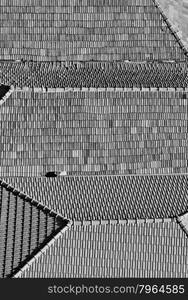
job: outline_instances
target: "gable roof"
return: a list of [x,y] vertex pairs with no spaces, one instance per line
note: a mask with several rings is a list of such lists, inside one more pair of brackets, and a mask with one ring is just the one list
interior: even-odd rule
[[143,277],[147,278],[160,277],[173,277],[180,278],[188,276],[187,256],[188,256],[188,238],[174,219],[157,219],[152,220],[125,221],[120,223],[116,221],[110,223],[98,224],[86,224],[79,225],[75,224],[55,241],[50,247],[22,271],[15,275],[22,278],[53,278],[64,277],[75,278],[85,278],[100,277],[104,278],[115,277]]
[[28,177],[8,177],[4,179],[9,183],[34,199],[38,199],[43,205],[49,207],[58,213],[69,219],[79,221],[98,220],[109,220],[166,218],[175,217],[182,214],[188,210],[188,175],[176,175],[152,176],[81,176],[80,177],[70,176],[52,178]]
[[86,62],[79,63],[59,62],[27,62],[5,61],[0,61],[0,82],[17,87],[22,88],[26,87],[35,88],[76,88],[122,88],[126,87],[133,88],[185,88],[188,86],[188,64],[185,62],[162,62],[157,61],[147,62]]
[[0,109],[0,149],[1,161],[0,176],[41,176],[48,172],[64,172],[68,175],[121,174],[173,174],[188,172],[187,117],[187,108],[188,90],[163,89],[159,90],[153,89],[102,89],[91,89],[73,90],[65,90],[44,92],[38,91],[14,91]]
[[5,182],[1,180],[0,183],[0,229],[1,233],[0,240],[0,277],[10,277],[20,269],[34,256],[63,228],[69,223],[69,222],[54,212],[28,197]]
[[183,61],[187,60],[187,56],[183,47],[176,34],[172,30],[170,24],[162,13],[154,0],[119,0],[117,5],[117,0],[99,0],[94,2],[89,0],[66,0],[53,2],[50,0],[38,0],[28,1],[22,0],[10,2],[4,1],[1,5],[1,32],[0,37],[1,41],[0,54],[0,59],[26,60],[71,61],[86,61],[94,60],[107,61],[128,60],[132,61],[161,60],[170,60]]

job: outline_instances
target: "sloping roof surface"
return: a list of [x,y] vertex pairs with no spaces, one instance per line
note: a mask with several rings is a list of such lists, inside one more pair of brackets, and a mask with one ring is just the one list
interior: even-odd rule
[[188,241],[187,237],[175,220],[160,220],[156,220],[126,222],[122,224],[115,223],[111,224],[89,225],[74,226],[71,230],[68,230],[48,248],[46,252],[37,259],[20,274],[20,277],[37,277],[35,278],[46,277],[50,278],[57,277],[82,277],[80,278],[89,277],[163,277],[177,277],[179,278],[188,276],[188,266],[187,262],[188,250]]
[[79,91],[71,90],[59,92],[50,92],[46,93],[29,91],[15,91],[0,108],[0,155],[1,159],[0,176],[39,176],[51,171],[63,171],[70,175],[93,174],[155,174],[186,173],[188,169],[188,140],[187,123],[188,119],[187,108],[188,91],[164,90],[165,91],[149,90],[93,90],[86,89]]
[[82,221],[87,220],[132,219],[153,218],[167,218],[176,216],[181,214],[188,210],[188,175],[170,175],[168,176],[111,176],[67,177],[48,178],[30,177],[11,177],[5,178],[9,183],[30,196],[34,199],[38,199],[42,204],[54,210],[60,214],[72,220]]
[[[187,211],[187,179],[188,163],[187,101],[188,97],[187,84],[187,52],[166,18],[153,0],[118,0],[118,6],[116,0],[16,0],[2,0],[0,6],[0,80],[2,84],[22,88],[33,88],[28,91],[15,91],[0,105],[0,175],[19,190],[1,181],[0,196],[0,276],[5,277],[17,274],[22,277],[188,277],[187,257],[188,243],[185,227],[185,218],[177,221],[173,218]],[[72,229],[54,239],[54,235],[66,225],[68,221],[57,215],[56,212],[75,221]],[[66,175],[87,175],[87,177],[73,177],[41,178],[40,176],[53,171]],[[140,176],[116,176],[120,174],[136,174]],[[45,204],[56,211],[47,210]],[[68,91],[54,88],[71,88]],[[107,174],[115,176],[90,176]],[[46,244],[44,251],[37,252]],[[19,189],[30,196],[22,194]],[[156,176],[150,174],[161,174]]]
[[188,63],[162,62],[120,62],[122,63],[114,62],[87,62],[83,63],[49,62],[22,62],[0,61],[0,82],[22,88],[23,87],[65,88],[69,87],[76,88],[83,88],[87,87],[102,88],[114,87],[118,88],[127,87],[137,87],[174,88],[186,88],[188,85]]
[[183,60],[187,59],[177,39],[172,32],[170,28],[170,24],[166,23],[154,0],[119,0],[117,6],[117,0],[76,0],[62,0],[58,1],[44,0],[20,0],[16,1],[4,0],[1,3],[0,25],[1,27],[0,38],[1,42],[0,51],[0,59],[6,59],[47,60],[51,61],[60,60],[84,61],[89,60],[98,60],[102,61],[121,60],[143,61],[148,60]]
[[42,205],[41,207],[37,201],[33,203],[31,198],[25,196],[4,182],[0,180],[0,278],[5,277],[10,277],[16,272],[33,256],[58,232],[68,223],[55,213],[51,213],[47,208],[46,211]]

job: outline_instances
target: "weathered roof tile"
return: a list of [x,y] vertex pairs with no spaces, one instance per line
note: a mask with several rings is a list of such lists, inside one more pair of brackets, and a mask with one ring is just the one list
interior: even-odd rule
[[50,178],[28,177],[9,177],[5,179],[18,189],[29,195],[34,199],[38,199],[42,204],[54,210],[64,216],[75,221],[102,220],[111,220],[165,218],[174,217],[183,213],[188,210],[188,175],[149,176],[104,176],[64,177]]
[[43,247],[48,243],[51,238],[67,225],[68,221],[57,215],[58,214],[53,215],[43,210],[43,204],[41,207],[37,206],[20,193],[14,193],[14,188],[10,189],[8,183],[0,181],[0,229],[1,233],[0,240],[0,277],[10,277],[21,268]]
[[164,277],[176,277],[180,278],[188,276],[187,262],[188,248],[188,240],[175,220],[157,223],[153,222],[140,223],[132,222],[124,224],[113,224],[90,226],[74,226],[59,237],[44,254],[40,256],[40,259],[35,259],[32,264],[19,273],[19,277],[24,278],[33,278],[74,277],[72,278],[99,277],[105,278],[114,277]]
[[173,89],[164,91],[154,90],[124,90],[120,91],[110,90],[99,91],[95,90],[71,90],[59,92],[35,93],[31,91],[15,91],[0,108],[0,128],[1,142],[0,153],[1,159],[0,176],[39,176],[44,175],[48,172],[62,172],[67,175],[116,174],[157,174],[186,173],[188,169],[187,120],[187,105],[188,91],[177,91]]
[[59,2],[52,3],[50,0],[42,1],[35,0],[27,2],[20,0],[16,5],[12,2],[8,0],[1,4],[1,29],[0,38],[1,42],[0,53],[0,58],[18,60],[24,59],[29,60],[68,61],[80,61],[95,60],[106,61],[129,60],[134,61],[157,60],[187,60],[185,50],[174,35],[170,25],[153,0],[140,0],[118,1],[118,6],[116,0],[90,1],[63,0]]

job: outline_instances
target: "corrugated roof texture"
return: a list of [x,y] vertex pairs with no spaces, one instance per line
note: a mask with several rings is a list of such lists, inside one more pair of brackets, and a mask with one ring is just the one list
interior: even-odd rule
[[0,176],[36,176],[51,171],[62,171],[70,175],[77,174],[155,174],[186,173],[188,169],[188,157],[187,106],[188,92],[172,90],[159,91],[147,90],[128,91],[124,90],[119,91],[115,90],[71,91],[42,93],[29,91],[14,92],[0,108],[0,155],[1,161]]
[[0,191],[0,278],[11,276],[16,270],[20,269],[31,256],[37,253],[38,249],[50,239],[57,231],[63,227],[63,222],[60,217],[57,217],[56,214],[49,214],[49,210],[43,210],[43,207],[37,206],[32,203],[30,199],[23,199],[19,192],[10,187],[4,183],[1,182]]
[[188,277],[188,271],[187,259],[188,253],[188,240],[185,234],[175,220],[156,220],[156,223],[151,220],[147,222],[131,222],[123,224],[116,224],[79,226],[75,226],[63,234],[49,247],[45,253],[41,255],[19,275],[23,278],[32,277],[37,278],[46,277],[50,278],[57,277],[72,277],[70,278],[85,277],[146,277]]
[[98,0],[94,2],[91,0],[62,0],[58,1],[44,0],[1,0],[0,28],[1,26],[0,37],[1,42],[0,51],[0,59],[7,59],[46,60],[50,61],[61,60],[76,60],[80,61],[93,60],[131,60],[135,61],[156,60],[185,60],[186,58],[183,49],[181,49],[177,39],[171,32],[159,10],[155,5],[155,1],[151,0],[109,0]]
[[37,199],[46,206],[49,207],[60,214],[70,219],[79,221],[90,220],[130,219],[159,218],[167,218],[176,216],[181,214],[188,210],[188,175],[172,175],[168,176],[104,176],[72,177],[43,178],[35,177],[10,177],[5,179],[18,189],[31,196],[32,198]]
[[64,88],[68,87],[77,88],[92,87],[96,88],[121,87],[137,87],[176,88],[184,88],[188,87],[188,63],[158,62],[146,62],[139,63],[127,62],[123,63],[111,62],[106,63],[102,62],[69,63],[61,62],[24,62],[0,61],[0,82],[17,87],[33,87],[56,88]]

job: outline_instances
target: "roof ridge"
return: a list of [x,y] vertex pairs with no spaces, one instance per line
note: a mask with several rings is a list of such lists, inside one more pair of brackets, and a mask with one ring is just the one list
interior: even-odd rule
[[74,66],[79,66],[95,65],[100,67],[108,65],[114,65],[118,66],[127,65],[148,65],[159,64],[157,65],[166,64],[171,64],[180,65],[178,64],[187,65],[188,61],[184,60],[160,59],[154,59],[141,61],[139,60],[135,61],[131,60],[115,60],[107,61],[109,60],[97,61],[92,60],[80,61],[77,60],[73,61],[37,61],[24,60],[26,61],[20,60],[1,60],[0,58],[0,64],[6,64],[19,65],[25,67],[44,66],[48,65],[48,67],[54,67],[58,68],[58,67],[67,69],[68,68]]
[[[54,181],[61,178],[84,178],[89,177],[87,178],[100,177],[127,177],[125,178],[134,177],[164,177],[166,176],[171,177],[169,176],[177,177],[188,176],[188,173],[183,173],[175,173],[151,174],[114,174],[104,174],[106,175],[100,174],[95,175],[97,174],[88,175],[90,174],[83,175],[79,175],[73,174],[75,175],[69,175],[59,176],[52,178],[48,178],[44,176],[28,176],[32,178],[37,178],[49,180],[54,180]],[[23,178],[26,176],[5,176],[5,178]]]
[[71,227],[72,223],[69,219],[69,221],[66,226],[62,229],[53,237],[51,239],[44,247],[37,252],[37,254],[32,257],[20,270],[13,275],[13,278],[19,278],[22,273],[28,268],[29,268],[33,261],[38,260],[39,256],[45,254],[47,250],[59,237],[60,236]]
[[159,0],[152,0],[154,4],[158,9],[163,19],[163,20],[169,29],[172,34],[175,38],[180,47],[183,51],[185,55],[187,58],[188,60],[188,51],[181,38],[178,34],[176,29],[175,28],[175,27],[171,21],[169,21],[169,19],[164,12],[164,11],[161,7],[159,2],[157,1]]
[[73,92],[82,91],[94,92],[97,91],[115,91],[113,92],[120,91],[138,91],[142,92],[149,91],[147,92],[166,91],[177,91],[188,92],[188,87],[174,87],[168,88],[162,87],[156,88],[158,87],[126,87],[120,88],[114,87],[116,88],[111,87],[97,88],[92,87],[92,88],[83,87],[77,88],[72,87],[74,88],[69,87],[65,88],[64,87],[60,88],[54,88],[34,87],[23,87],[21,88],[17,87],[13,90],[16,92],[30,92],[41,93],[39,92],[46,93],[57,93],[73,91]]
[[136,219],[126,219],[120,220],[122,219],[106,220],[81,220],[83,221],[72,220],[72,226],[92,226],[111,225],[137,225],[155,223],[169,223],[174,222],[176,221],[176,217],[171,217],[173,218],[154,218]]
[[[164,59],[138,60],[101,60],[86,60],[84,61],[80,60],[60,61],[56,60],[52,61],[44,60],[39,61],[35,60],[10,60],[0,59],[0,63],[11,63],[27,65],[32,64],[40,65],[44,64],[55,65],[62,67],[65,67],[78,64],[79,65],[96,64],[100,65],[109,64],[107,65],[114,64],[118,65],[123,64],[143,64],[162,63],[173,63],[177,64],[182,63],[187,64],[188,62],[183,60],[168,59]],[[175,33],[177,34],[176,30],[174,28]],[[170,24],[171,28],[172,27],[174,26]],[[161,11],[161,9],[159,6],[159,10]]]

